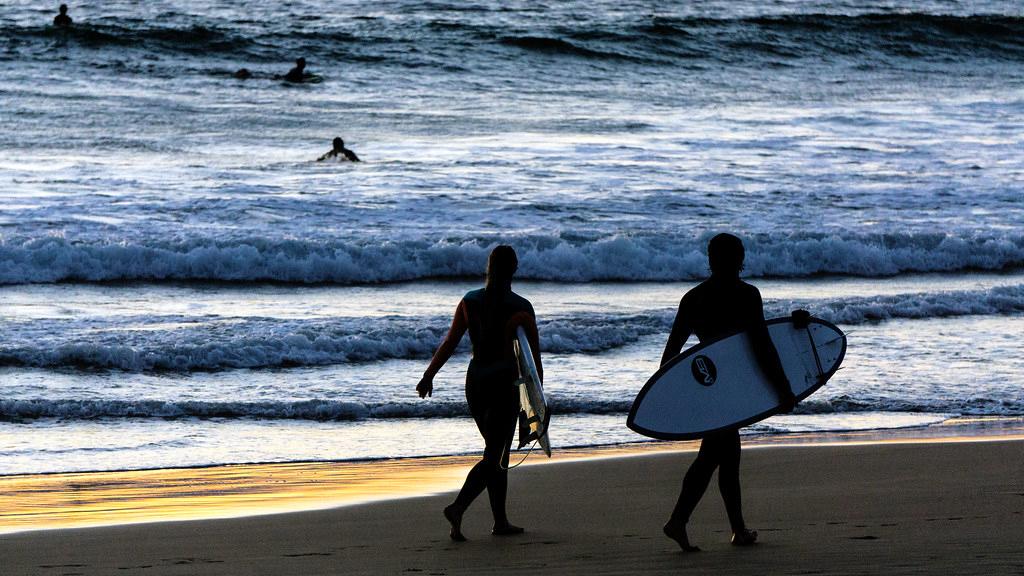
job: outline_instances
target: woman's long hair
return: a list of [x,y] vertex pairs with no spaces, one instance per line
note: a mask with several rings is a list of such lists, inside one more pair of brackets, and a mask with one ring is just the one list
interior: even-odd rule
[[518,260],[514,249],[507,245],[499,245],[492,250],[489,256],[487,265],[485,287],[488,295],[503,296],[511,290],[511,282],[518,266]]
[[502,321],[498,317],[501,312],[502,305],[506,297],[511,291],[511,283],[518,266],[518,260],[514,249],[507,245],[499,245],[492,250],[489,256],[486,273],[484,302],[486,311],[487,323],[494,329],[499,327],[495,323]]

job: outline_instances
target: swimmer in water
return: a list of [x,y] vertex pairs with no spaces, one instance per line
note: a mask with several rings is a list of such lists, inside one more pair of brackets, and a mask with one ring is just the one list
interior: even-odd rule
[[346,160],[353,162],[359,162],[361,161],[352,150],[348,149],[344,146],[344,141],[339,137],[335,137],[332,142],[332,149],[317,159],[317,161],[323,161],[332,158],[336,158],[340,155]]
[[306,62],[304,58],[301,57],[296,60],[296,65],[285,75],[284,79],[286,82],[301,83],[313,75],[305,72]]
[[73,21],[71,17],[67,15],[68,8],[66,4],[61,4],[59,8],[59,14],[55,16],[53,21],[53,25],[59,27],[69,27],[72,25]]

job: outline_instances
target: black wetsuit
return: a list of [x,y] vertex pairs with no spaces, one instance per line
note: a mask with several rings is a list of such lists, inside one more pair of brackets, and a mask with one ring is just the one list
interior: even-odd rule
[[[757,288],[735,277],[713,277],[686,293],[681,300],[669,342],[678,342],[681,347],[693,332],[701,342],[708,342],[742,331],[750,331],[755,354],[766,373],[780,386],[789,386],[777,354],[768,334],[763,311],[762,299]],[[679,498],[669,522],[685,525],[707,487],[715,469],[719,468],[719,485],[733,531],[737,532],[745,528],[742,512],[739,477],[740,443],[738,428],[707,435],[703,438],[697,458],[686,473]]]
[[317,161],[323,161],[332,158],[336,158],[340,153],[347,161],[354,162],[361,162],[357,155],[351,150],[347,148],[342,148],[339,150],[332,149],[317,159]]
[[524,311],[534,318],[534,310],[529,301],[511,291],[489,298],[485,288],[468,292],[463,299],[468,317],[468,328],[473,354],[466,377],[466,398],[472,416],[486,443],[483,458],[471,469],[455,502],[463,511],[486,487],[496,524],[507,524],[506,507],[508,455],[519,411],[518,390],[514,384],[518,375],[507,328],[510,317]]

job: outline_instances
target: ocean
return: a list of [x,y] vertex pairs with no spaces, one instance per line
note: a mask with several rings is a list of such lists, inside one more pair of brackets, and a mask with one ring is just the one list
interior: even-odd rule
[[[414,389],[462,294],[481,285],[487,253],[495,244],[510,243],[521,258],[515,290],[532,301],[538,315],[555,449],[646,441],[624,426],[631,400],[657,367],[680,296],[707,275],[705,244],[716,232],[735,232],[747,243],[746,279],[761,289],[769,318],[803,307],[850,333],[844,369],[795,411],[744,429],[754,435],[913,428],[958,419],[1024,419],[1024,104],[1024,9],[1018,1],[790,1],[344,2],[112,1],[72,7],[73,28],[53,28],[53,5],[13,0],[0,11],[0,474],[195,466],[225,463],[372,459],[474,453],[483,446],[464,404],[467,342],[436,378],[434,398],[420,401]],[[280,79],[301,55],[323,82],[290,86]],[[315,162],[339,135],[365,162]]]

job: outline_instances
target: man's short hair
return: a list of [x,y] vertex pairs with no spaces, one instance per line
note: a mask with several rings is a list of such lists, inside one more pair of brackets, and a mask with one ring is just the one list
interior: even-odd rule
[[712,238],[708,245],[708,252],[709,264],[712,272],[739,272],[743,267],[745,252],[741,239],[731,234],[721,233]]

